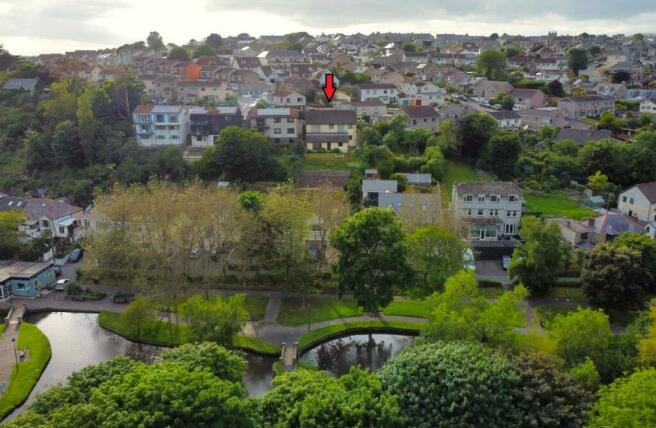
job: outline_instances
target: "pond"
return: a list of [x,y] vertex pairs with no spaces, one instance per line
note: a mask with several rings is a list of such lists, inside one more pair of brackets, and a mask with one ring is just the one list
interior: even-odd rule
[[[106,361],[118,355],[127,355],[140,361],[151,362],[159,357],[162,347],[134,343],[100,327],[97,314],[85,313],[51,312],[29,315],[27,321],[36,324],[49,339],[52,350],[52,358],[25,404],[12,413],[6,420],[10,420],[27,408],[37,394],[53,386],[65,383],[69,375],[87,366]],[[375,371],[406,347],[412,344],[412,337],[395,334],[358,334],[331,340],[308,350],[299,359],[300,363],[313,365],[334,375],[338,376],[347,372],[351,366],[357,364]],[[249,365],[243,381],[250,395],[256,397],[262,396],[270,389],[274,375],[273,366],[277,358],[245,354]]]
[[[160,347],[135,343],[123,338],[100,327],[97,320],[99,314],[85,313],[52,312],[29,315],[27,321],[38,326],[49,339],[52,351],[51,359],[25,404],[10,415],[8,420],[14,417],[28,407],[38,393],[58,384],[65,383],[69,375],[87,366],[106,361],[118,355],[126,355],[143,362],[151,362],[159,356],[161,349]],[[247,354],[248,368],[244,381],[249,393],[254,396],[261,396],[270,388],[274,373],[272,367],[275,358]]]
[[299,357],[299,363],[313,365],[338,377],[349,371],[350,367],[357,365],[375,371],[382,367],[385,362],[395,356],[405,348],[411,345],[413,341],[413,337],[395,334],[356,334],[332,340],[308,350]]

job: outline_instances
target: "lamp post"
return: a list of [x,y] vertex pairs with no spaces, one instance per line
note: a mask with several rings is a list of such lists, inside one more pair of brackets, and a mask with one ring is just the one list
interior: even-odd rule
[[16,343],[16,339],[14,336],[11,341],[12,341],[14,352],[16,364],[16,369],[18,372],[19,366],[18,356],[17,352]]

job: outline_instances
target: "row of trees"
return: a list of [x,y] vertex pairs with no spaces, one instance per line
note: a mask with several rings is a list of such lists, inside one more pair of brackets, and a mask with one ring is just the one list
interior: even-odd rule
[[601,390],[598,402],[569,375],[558,371],[554,365],[539,356],[506,356],[474,344],[436,342],[407,349],[390,361],[376,374],[355,367],[341,378],[334,378],[324,372],[303,368],[276,376],[271,390],[259,399],[248,398],[241,380],[245,370],[245,360],[217,345],[208,343],[191,344],[165,351],[160,362],[148,365],[121,356],[70,375],[68,385],[55,387],[38,396],[28,411],[9,423],[8,427],[47,426],[63,427],[116,425],[125,426],[240,426],[316,427],[333,426],[390,427],[411,426],[540,426],[545,427],[578,426],[632,426],[655,423],[647,399],[656,379],[654,368],[637,372]]

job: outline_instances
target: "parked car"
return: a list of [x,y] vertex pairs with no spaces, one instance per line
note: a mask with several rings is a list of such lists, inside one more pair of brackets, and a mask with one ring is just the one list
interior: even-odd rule
[[463,260],[463,267],[467,270],[475,270],[476,266],[475,262],[474,255],[471,249],[467,248],[465,249],[464,249],[462,254]]
[[134,298],[134,294],[132,293],[123,292],[119,292],[114,295],[112,299],[114,303],[127,303],[131,302]]
[[55,283],[54,290],[59,291],[64,291],[66,287],[72,281],[69,279],[60,279]]
[[74,263],[78,261],[82,258],[83,253],[82,249],[78,248],[76,248],[69,254],[68,261]]
[[512,258],[511,256],[503,256],[502,261],[502,268],[504,271],[508,269],[510,265]]

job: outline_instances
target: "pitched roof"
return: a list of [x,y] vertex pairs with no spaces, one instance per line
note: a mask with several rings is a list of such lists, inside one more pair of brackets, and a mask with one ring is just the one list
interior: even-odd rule
[[306,111],[305,119],[307,124],[356,124],[357,120],[357,116],[355,111],[351,110],[320,109],[319,109],[314,109]]
[[397,193],[397,180],[374,180],[366,179],[362,181],[362,193]]
[[463,183],[458,183],[454,186],[458,195],[470,194],[499,195],[506,198],[509,195],[521,195],[522,193],[521,189],[517,184],[510,182],[467,182]]
[[497,120],[502,120],[521,119],[521,117],[517,112],[509,110],[501,110],[497,111],[493,111],[489,112],[488,113]]
[[361,89],[396,89],[396,86],[392,84],[388,83],[365,83],[363,84],[356,85]]
[[585,130],[570,128],[564,128],[559,131],[558,136],[553,140],[557,142],[568,139],[574,141],[578,145],[583,145],[591,141],[595,141],[613,138],[611,130]]
[[656,182],[651,182],[647,183],[641,183],[636,185],[635,187],[637,187],[645,196],[650,202],[651,203],[656,203]]
[[404,113],[411,119],[428,118],[437,117],[438,115],[437,111],[433,107],[420,105],[421,106],[403,106],[402,109]]
[[11,211],[18,210],[24,213],[29,220],[37,220],[43,217],[55,220],[71,215],[83,209],[63,201],[45,198],[32,198],[12,197],[8,196],[0,198],[0,211]]
[[33,91],[38,81],[38,78],[9,78],[5,83],[3,87],[4,90],[20,90]]

